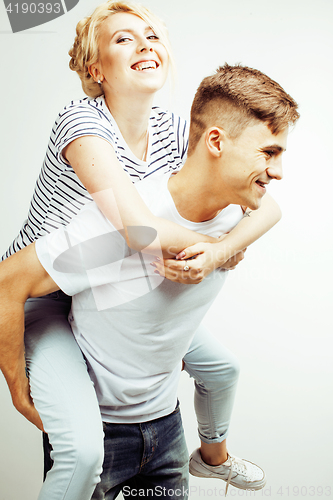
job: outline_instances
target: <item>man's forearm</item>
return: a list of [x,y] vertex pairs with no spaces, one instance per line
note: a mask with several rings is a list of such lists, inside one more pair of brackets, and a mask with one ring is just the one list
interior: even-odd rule
[[24,343],[24,311],[23,304],[16,303],[9,300],[4,297],[3,293],[1,293],[0,306],[0,368],[4,375],[11,393],[14,405],[16,406],[23,388],[26,389],[27,381],[25,366]]
[[22,304],[9,304],[1,299],[0,314],[0,368],[4,375],[8,385],[15,408],[27,419],[41,430],[43,430],[43,424],[30,396],[30,390],[29,381],[26,374],[26,366],[24,350],[24,309]]
[[24,249],[0,263],[0,368],[6,379],[12,397],[13,403],[17,410],[38,427],[42,430],[42,422],[33,404],[30,394],[29,382],[26,375],[24,347],[24,306],[26,299],[30,296],[40,296],[54,291],[57,287],[38,261],[33,244]]
[[16,280],[13,276],[13,282],[9,282],[9,275],[0,279],[1,286],[0,299],[0,368],[4,375],[8,385],[15,408],[30,421],[42,430],[42,422],[31,400],[29,382],[26,373],[26,368],[24,348],[24,301],[16,300],[13,297],[13,287]]

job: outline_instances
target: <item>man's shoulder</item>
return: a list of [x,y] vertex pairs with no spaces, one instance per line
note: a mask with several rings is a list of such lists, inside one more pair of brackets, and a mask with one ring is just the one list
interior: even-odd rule
[[238,205],[230,204],[220,212],[220,214],[212,221],[214,226],[219,227],[220,233],[226,233],[232,230],[240,221],[243,217],[243,213],[242,208]]
[[155,203],[156,199],[161,198],[167,189],[167,183],[170,176],[170,172],[164,172],[160,173],[155,173],[146,177],[141,181],[136,183],[135,186],[148,207]]

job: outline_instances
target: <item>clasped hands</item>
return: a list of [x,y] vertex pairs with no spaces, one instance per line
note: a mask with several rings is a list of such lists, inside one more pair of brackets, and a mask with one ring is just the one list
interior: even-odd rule
[[214,270],[220,268],[227,270],[233,270],[243,260],[246,249],[239,251],[230,258],[230,249],[227,245],[223,245],[222,242],[227,235],[225,234],[218,238],[218,243],[198,243],[187,248],[171,259],[162,259],[157,258],[151,265],[156,268],[154,272],[172,281],[184,284],[198,284]]

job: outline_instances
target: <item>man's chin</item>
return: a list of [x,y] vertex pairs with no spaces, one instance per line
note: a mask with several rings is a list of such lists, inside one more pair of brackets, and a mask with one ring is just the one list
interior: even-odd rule
[[247,206],[249,209],[254,211],[255,210],[259,209],[261,205],[262,200],[260,199],[254,202],[248,203]]

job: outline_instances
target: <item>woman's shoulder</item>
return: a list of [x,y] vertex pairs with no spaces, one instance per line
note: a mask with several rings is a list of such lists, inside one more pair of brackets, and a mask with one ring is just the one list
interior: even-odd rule
[[107,136],[108,140],[110,135],[114,136],[114,131],[108,115],[108,111],[103,96],[95,98],[91,98],[87,97],[71,101],[61,110],[56,119],[52,130],[51,139],[54,144],[60,144],[69,137],[74,137],[84,135],[98,135]]
[[156,106],[154,106],[150,117],[152,126],[157,133],[164,131],[169,134],[172,131],[177,137],[181,137],[187,140],[189,132],[188,124],[186,120],[178,115],[170,111],[168,111]]
[[170,121],[174,123],[183,122],[181,123],[186,123],[186,120],[174,113],[170,111],[164,109],[157,106],[153,106],[151,114],[151,119],[154,119],[160,122]]
[[151,124],[153,130],[153,134],[157,136],[159,141],[163,141],[164,143],[169,143],[173,150],[178,151],[181,161],[185,161],[188,146],[189,128],[187,121],[174,113],[165,110],[158,107],[152,107]]
[[106,107],[104,99],[102,96],[96,98],[86,97],[79,99],[73,100],[66,104],[59,113],[56,121],[56,125],[64,120],[92,118],[105,118]]

